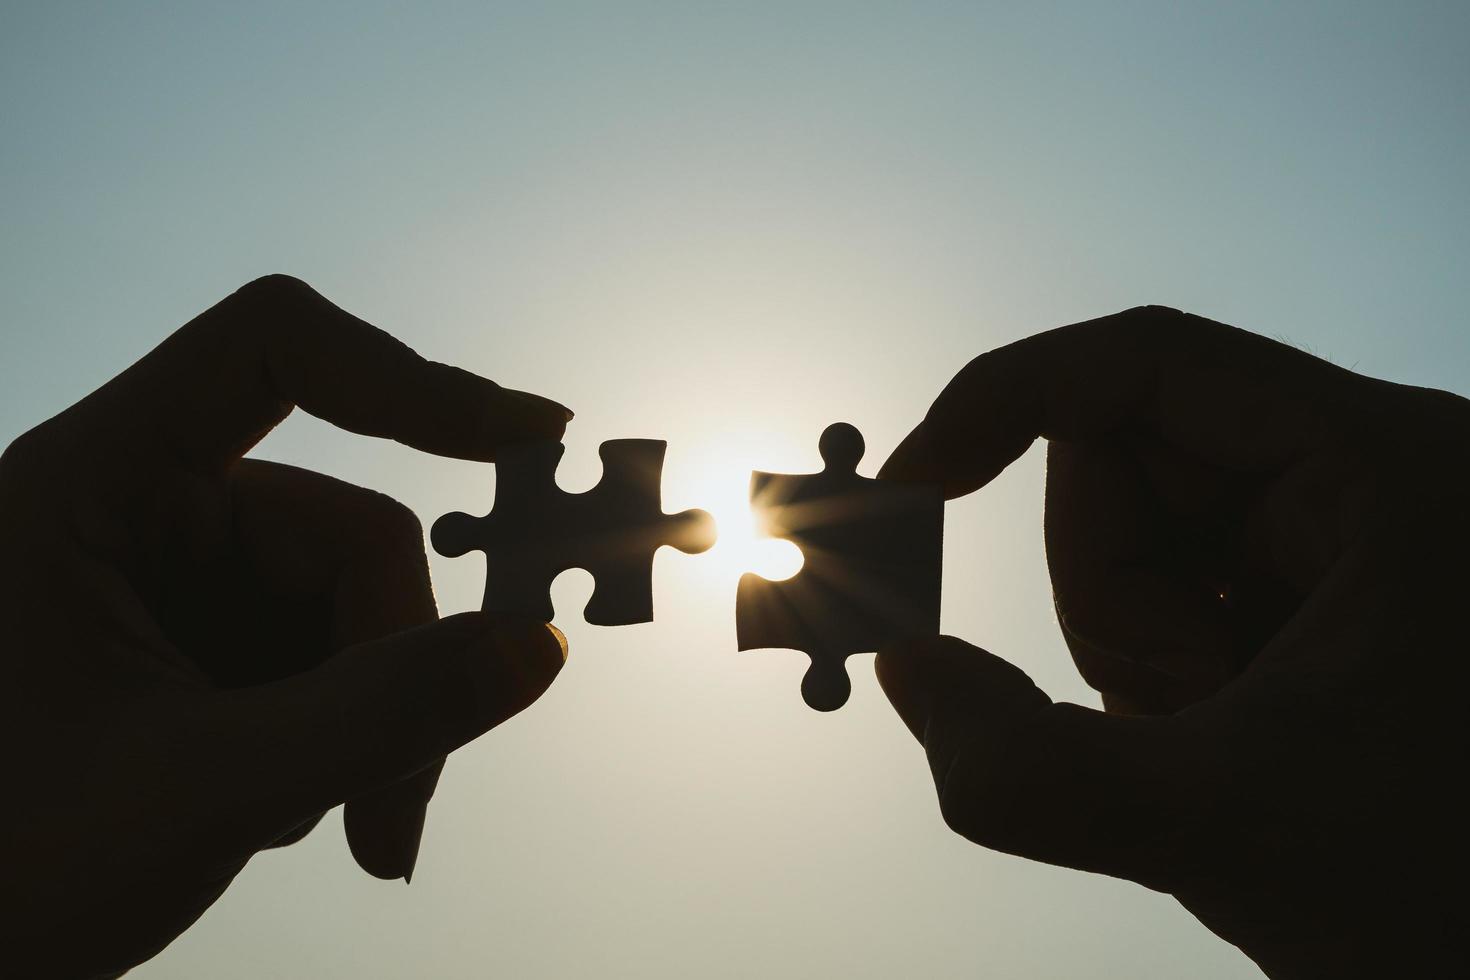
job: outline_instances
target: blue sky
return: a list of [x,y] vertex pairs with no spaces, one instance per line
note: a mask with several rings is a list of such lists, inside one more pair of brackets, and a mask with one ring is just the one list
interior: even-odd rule
[[[666,505],[737,514],[749,469],[812,469],[817,435],[833,419],[854,421],[868,437],[870,473],[968,357],[1030,332],[1146,302],[1171,304],[1287,340],[1371,375],[1467,392],[1470,126],[1470,8],[1456,3],[898,3],[3,4],[0,23],[0,439],[8,440],[101,383],[203,307],[262,272],[289,271],[430,355],[560,399],[577,410],[562,476],[569,490],[593,484],[604,438],[669,438]],[[921,758],[858,657],[852,705],[833,716],[814,716],[798,699],[799,654],[734,652],[732,557],[660,556],[655,624],[609,631],[579,623],[591,580],[569,572],[554,589],[574,659],[543,703],[450,761],[412,887],[372,881],[353,868],[334,817],[301,846],[259,858],[197,927],[137,975],[146,978],[296,976],[740,977],[887,976],[1251,977],[1255,970],[1166,899],[1128,885],[983,853],[946,833]],[[1097,704],[1073,673],[1052,619],[1040,541],[1040,457],[1033,452],[984,493],[949,506],[944,627],[1017,662],[1055,697]],[[489,468],[425,457],[293,418],[259,452],[379,488],[409,503],[424,518],[489,504]],[[481,582],[473,561],[434,560],[442,608],[474,606]]]

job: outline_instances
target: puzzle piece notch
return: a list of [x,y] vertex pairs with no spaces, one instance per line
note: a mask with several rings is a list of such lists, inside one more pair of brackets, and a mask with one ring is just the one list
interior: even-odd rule
[[573,494],[561,490],[554,477],[565,448],[560,442],[541,441],[512,445],[500,450],[496,464],[497,484],[492,512],[482,518],[456,512],[439,518],[430,532],[434,550],[450,558],[478,549],[486,554],[485,611],[518,613],[546,622],[553,618],[550,584],[564,569],[584,567],[594,578],[594,591],[583,613],[589,624],[613,626],[652,621],[653,615],[651,575],[655,551],[665,543],[687,553],[700,553],[714,544],[714,520],[701,509],[665,515],[661,505],[661,477],[666,445],[662,440],[626,439],[605,441],[599,450],[604,472],[598,484],[588,492]]
[[849,655],[875,650],[906,637],[938,633],[942,556],[943,496],[939,487],[881,481],[858,476],[855,469],[865,450],[861,433],[849,423],[833,423],[823,433],[818,443],[825,469],[813,474],[752,473],[751,498],[768,534],[797,543],[804,555],[804,567],[790,579],[772,582],[750,572],[741,578],[736,592],[737,649],[786,648],[804,651],[812,660],[801,685],[804,701],[815,710],[832,711],[847,702],[851,688],[844,663]]

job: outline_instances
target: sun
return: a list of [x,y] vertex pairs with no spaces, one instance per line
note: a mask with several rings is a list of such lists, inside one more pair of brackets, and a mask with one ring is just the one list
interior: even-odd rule
[[709,512],[716,522],[717,536],[715,544],[698,559],[703,569],[732,584],[749,571],[771,580],[787,579],[796,574],[804,564],[800,549],[790,541],[764,536],[759,527],[759,516],[749,500],[750,477],[753,470],[762,466],[753,453],[726,451],[695,452],[666,474],[665,504],[671,510],[681,506],[700,508]]
[[795,575],[805,563],[800,549],[790,541],[762,536],[758,526],[758,518],[747,502],[738,507],[708,507],[715,519],[718,533],[717,541],[709,553],[712,562],[716,562],[722,572],[737,579],[746,572],[753,572],[771,580],[783,580]]

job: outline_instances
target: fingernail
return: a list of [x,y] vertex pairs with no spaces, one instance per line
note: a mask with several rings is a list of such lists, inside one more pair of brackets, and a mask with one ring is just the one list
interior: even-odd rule
[[574,417],[572,410],[558,402],[540,395],[514,389],[502,389],[510,396],[523,403],[534,410],[560,414],[564,422],[570,422]]
[[563,632],[553,624],[546,624],[546,628],[550,631],[554,638],[560,646],[563,664],[566,662],[569,652],[569,644]]
[[416,808],[407,815],[402,829],[406,867],[403,877],[406,884],[410,884],[419,857],[426,818],[427,804],[422,807]]
[[374,877],[387,880],[411,878],[418,860],[426,818],[427,801],[417,804],[403,796],[375,794],[349,802],[344,814],[350,850],[360,866]]
[[567,659],[568,645],[565,635],[556,627],[536,620],[511,617],[497,617],[490,628],[490,641],[494,648],[505,656],[506,660],[518,666],[518,672],[528,685],[543,689],[550,684]]

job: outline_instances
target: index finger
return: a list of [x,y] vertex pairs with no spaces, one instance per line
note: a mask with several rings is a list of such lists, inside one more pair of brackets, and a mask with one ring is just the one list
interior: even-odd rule
[[146,356],[73,408],[87,425],[132,447],[154,446],[196,464],[223,465],[243,454],[296,407],[350,432],[392,439],[433,454],[491,462],[500,446],[514,440],[560,438],[572,412],[549,399],[505,388],[464,370],[425,359],[387,333],[342,310],[299,279],[276,274],[253,281],[185,325]]
[[1330,440],[1343,430],[1343,412],[1366,379],[1286,345],[1224,324],[1163,307],[1142,307],[1042,333],[976,357],[948,384],[919,426],[900,444],[881,471],[884,478],[941,483],[950,499],[984,486],[1038,438],[1080,440],[1129,427],[1141,427],[1207,461],[1230,468],[1253,470],[1277,467]]

